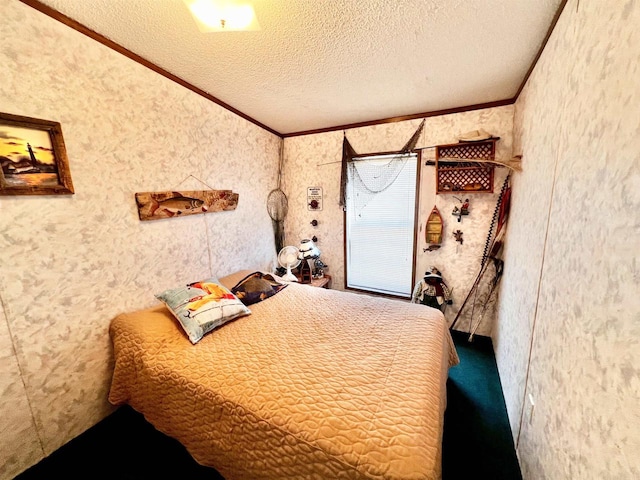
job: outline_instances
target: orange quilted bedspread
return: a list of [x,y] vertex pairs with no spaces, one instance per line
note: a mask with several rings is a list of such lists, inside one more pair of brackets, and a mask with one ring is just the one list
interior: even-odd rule
[[119,316],[110,325],[115,355],[115,369],[109,400],[115,404],[129,403],[159,430],[179,440],[199,463],[216,468],[227,479],[435,479],[441,476],[441,448],[448,368],[459,361],[441,312],[422,305],[293,284],[271,298],[251,306],[252,314],[235,320],[210,333],[196,345],[192,345],[165,306]]

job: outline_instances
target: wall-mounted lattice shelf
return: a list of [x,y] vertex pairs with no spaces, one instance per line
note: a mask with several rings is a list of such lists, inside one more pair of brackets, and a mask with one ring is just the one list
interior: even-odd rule
[[476,162],[472,160],[495,160],[495,144],[497,138],[484,141],[476,142],[469,142],[436,146],[436,190],[438,194],[463,192],[472,193],[493,193],[494,166],[484,163]]

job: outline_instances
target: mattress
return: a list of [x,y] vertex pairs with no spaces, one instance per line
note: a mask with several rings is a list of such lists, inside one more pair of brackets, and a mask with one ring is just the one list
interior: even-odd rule
[[159,430],[179,440],[199,463],[216,468],[227,479],[436,479],[441,477],[441,451],[448,368],[459,361],[442,314],[436,309],[406,302],[292,284],[274,296],[251,306],[252,314],[227,323],[193,346],[165,306],[118,316],[109,327],[114,346],[115,367],[109,399],[113,404],[129,403]]

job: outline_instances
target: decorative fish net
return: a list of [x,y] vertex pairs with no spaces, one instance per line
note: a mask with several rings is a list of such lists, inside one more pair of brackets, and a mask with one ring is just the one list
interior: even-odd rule
[[346,208],[346,188],[347,178],[353,184],[355,194],[350,197],[350,201],[357,202],[354,206],[357,210],[365,207],[374,196],[390,187],[395,181],[411,156],[410,154],[415,148],[424,128],[424,119],[412,136],[399,152],[395,153],[393,157],[385,156],[384,160],[378,161],[358,162],[358,155],[344,136],[343,149],[340,205]]
[[364,209],[375,196],[375,195],[388,189],[395,181],[404,168],[412,154],[398,154],[390,158],[385,156],[376,161],[375,157],[365,162],[353,161],[348,163],[348,178],[352,189],[352,193],[348,198],[356,214]]
[[267,203],[267,209],[272,221],[274,232],[274,236],[276,251],[278,252],[284,247],[284,220],[288,212],[288,201],[285,193],[278,188],[271,191],[268,196]]
[[278,173],[278,187],[270,192],[267,199],[267,210],[272,221],[274,233],[274,238],[276,253],[280,252],[284,245],[284,220],[288,212],[288,200],[286,194],[280,188],[281,184],[283,157],[283,146],[281,142],[280,147],[280,153]]

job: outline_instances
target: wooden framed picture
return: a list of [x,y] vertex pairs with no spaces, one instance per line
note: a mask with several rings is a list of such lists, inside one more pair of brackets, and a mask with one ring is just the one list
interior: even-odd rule
[[70,194],[74,193],[68,161],[60,124],[56,122],[8,114],[0,113],[0,195],[35,195]]

